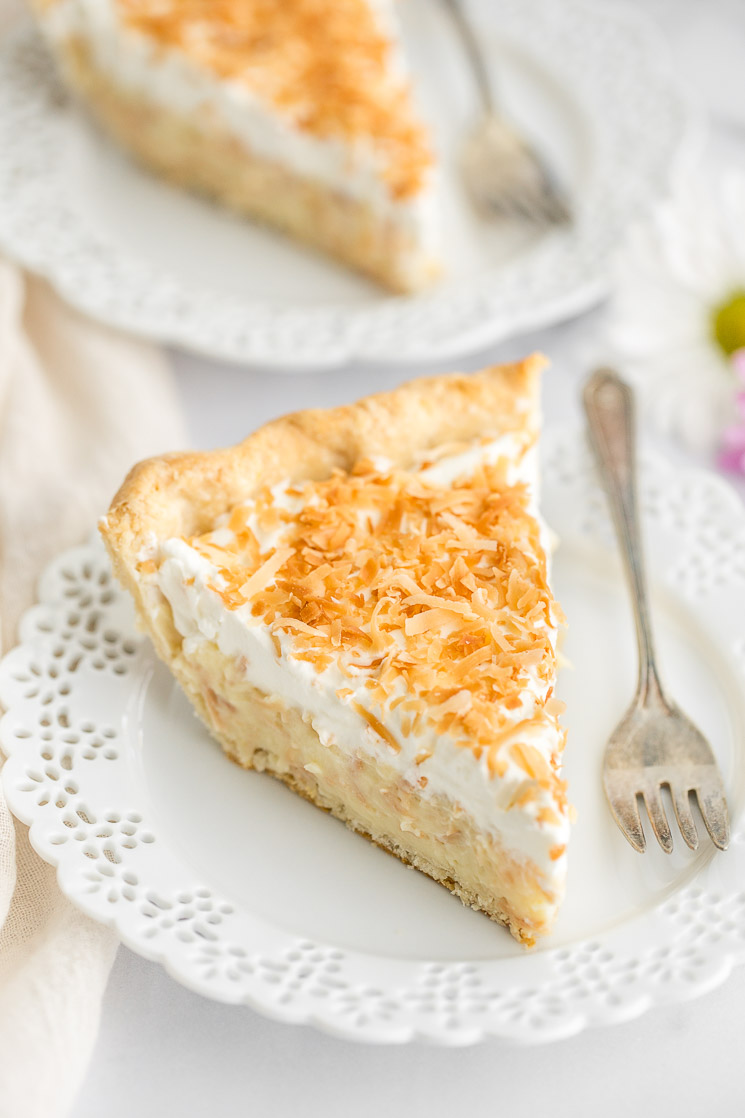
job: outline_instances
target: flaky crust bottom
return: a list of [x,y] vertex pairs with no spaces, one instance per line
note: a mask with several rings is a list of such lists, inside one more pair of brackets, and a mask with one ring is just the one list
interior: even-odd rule
[[279,772],[267,766],[263,767],[243,765],[238,757],[226,751],[231,760],[245,768],[267,773],[316,806],[345,824],[349,829],[395,857],[406,865],[418,870],[445,887],[462,901],[464,905],[484,914],[496,923],[506,927],[517,941],[528,947],[535,945],[535,930],[528,928],[507,904],[486,906],[476,892],[445,873],[441,867],[393,842],[388,836],[379,833],[373,834],[347,813],[324,804],[318,794],[314,794],[311,788],[302,785],[289,774]]
[[270,774],[365,837],[448,888],[467,905],[508,927],[517,940],[528,945],[550,929],[559,899],[546,892],[539,871],[526,856],[505,846],[497,833],[484,831],[464,807],[441,795],[422,796],[421,789],[408,783],[392,763],[370,753],[346,751],[340,742],[322,742],[309,720],[298,710],[252,686],[244,677],[240,662],[223,655],[213,642],[203,641],[187,655],[177,652],[169,666],[203,721],[229,757],[244,768]]

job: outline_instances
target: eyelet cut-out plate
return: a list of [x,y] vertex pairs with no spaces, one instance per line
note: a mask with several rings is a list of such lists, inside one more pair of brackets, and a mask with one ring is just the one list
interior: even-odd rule
[[238,770],[210,738],[134,623],[130,603],[113,582],[103,549],[95,542],[60,556],[42,578],[39,604],[23,618],[20,645],[0,663],[0,744],[8,757],[2,778],[11,809],[30,826],[34,848],[57,868],[61,888],[82,910],[114,927],[132,949],[164,963],[175,977],[209,997],[246,1004],[286,1021],[312,1023],[336,1034],[367,1041],[400,1042],[417,1039],[464,1045],[491,1035],[524,1042],[551,1041],[593,1024],[625,1020],[656,1003],[703,994],[745,958],[745,759],[745,643],[740,622],[745,613],[745,515],[737,497],[715,476],[675,471],[657,458],[642,457],[640,491],[658,641],[667,682],[715,747],[724,774],[734,823],[731,850],[717,855],[706,841],[694,855],[680,841],[668,858],[653,843],[644,857],[633,852],[608,816],[599,779],[603,746],[633,692],[635,654],[629,608],[605,508],[581,437],[551,443],[544,453],[542,510],[562,541],[554,563],[555,588],[570,620],[559,690],[568,705],[567,777],[579,816],[573,832],[567,897],[553,936],[530,953],[518,947],[504,931],[265,776]]

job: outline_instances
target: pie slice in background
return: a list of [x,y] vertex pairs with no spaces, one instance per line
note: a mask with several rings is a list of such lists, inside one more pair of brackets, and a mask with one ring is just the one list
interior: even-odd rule
[[60,64],[65,78],[107,130],[138,159],[169,181],[212,197],[241,214],[260,219],[362,271],[395,291],[412,292],[430,284],[440,270],[432,155],[427,132],[414,107],[392,0],[31,0],[39,23]]

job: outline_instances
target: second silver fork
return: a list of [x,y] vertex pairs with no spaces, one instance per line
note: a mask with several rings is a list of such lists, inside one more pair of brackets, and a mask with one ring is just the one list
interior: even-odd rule
[[664,692],[657,670],[637,513],[633,398],[630,388],[612,370],[600,369],[585,384],[584,403],[589,423],[590,438],[610,505],[621,548],[634,607],[639,654],[638,688],[633,703],[607,743],[602,776],[611,811],[622,832],[637,851],[644,852],[646,843],[637,800],[643,799],[653,832],[663,850],[672,852],[673,840],[662,797],[662,788],[668,787],[681,834],[690,849],[697,849],[698,837],[690,800],[695,795],[707,830],[714,844],[722,850],[729,844],[729,818],[722,779],[711,748],[703,735]]
[[570,221],[571,213],[566,195],[545,159],[504,117],[496,105],[485,54],[478,36],[460,0],[443,0],[469,60],[480,103],[480,114],[464,140],[461,156],[461,168],[464,182],[476,210],[488,218],[498,216],[521,218],[538,225],[560,225]]

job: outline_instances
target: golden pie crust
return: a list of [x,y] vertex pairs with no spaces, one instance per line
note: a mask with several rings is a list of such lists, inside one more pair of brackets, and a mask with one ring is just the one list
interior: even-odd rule
[[[403,471],[420,461],[429,449],[513,433],[536,440],[538,387],[544,359],[535,355],[520,363],[490,368],[471,375],[457,374],[418,379],[388,393],[371,396],[345,407],[302,411],[268,423],[236,447],[210,452],[165,455],[136,465],[120,489],[100,527],[118,579],[133,594],[140,620],[206,723],[230,756],[244,766],[268,771],[355,829],[448,886],[467,903],[507,925],[518,939],[529,944],[549,928],[561,896],[548,890],[538,868],[508,850],[465,819],[448,830],[448,803],[440,798],[420,804],[428,823],[403,835],[394,822],[417,811],[417,789],[387,773],[384,778],[357,757],[354,794],[338,796],[342,759],[319,742],[313,727],[270,695],[260,695],[209,641],[201,651],[185,654],[168,602],[147,575],[154,571],[153,543],[176,537],[197,537],[211,530],[220,516],[251,500],[262,489],[287,481],[298,484],[330,478],[335,471],[351,472],[363,460],[384,458]],[[563,783],[551,764],[529,746],[515,746],[526,773],[523,792],[527,798],[539,786],[550,793],[552,809],[565,817],[567,810]],[[435,833],[448,834],[450,861],[426,837]],[[469,870],[467,851],[481,850],[482,862]],[[324,763],[335,775],[329,784],[316,774]],[[381,800],[376,781],[386,788]],[[551,858],[563,856],[562,845]]]

